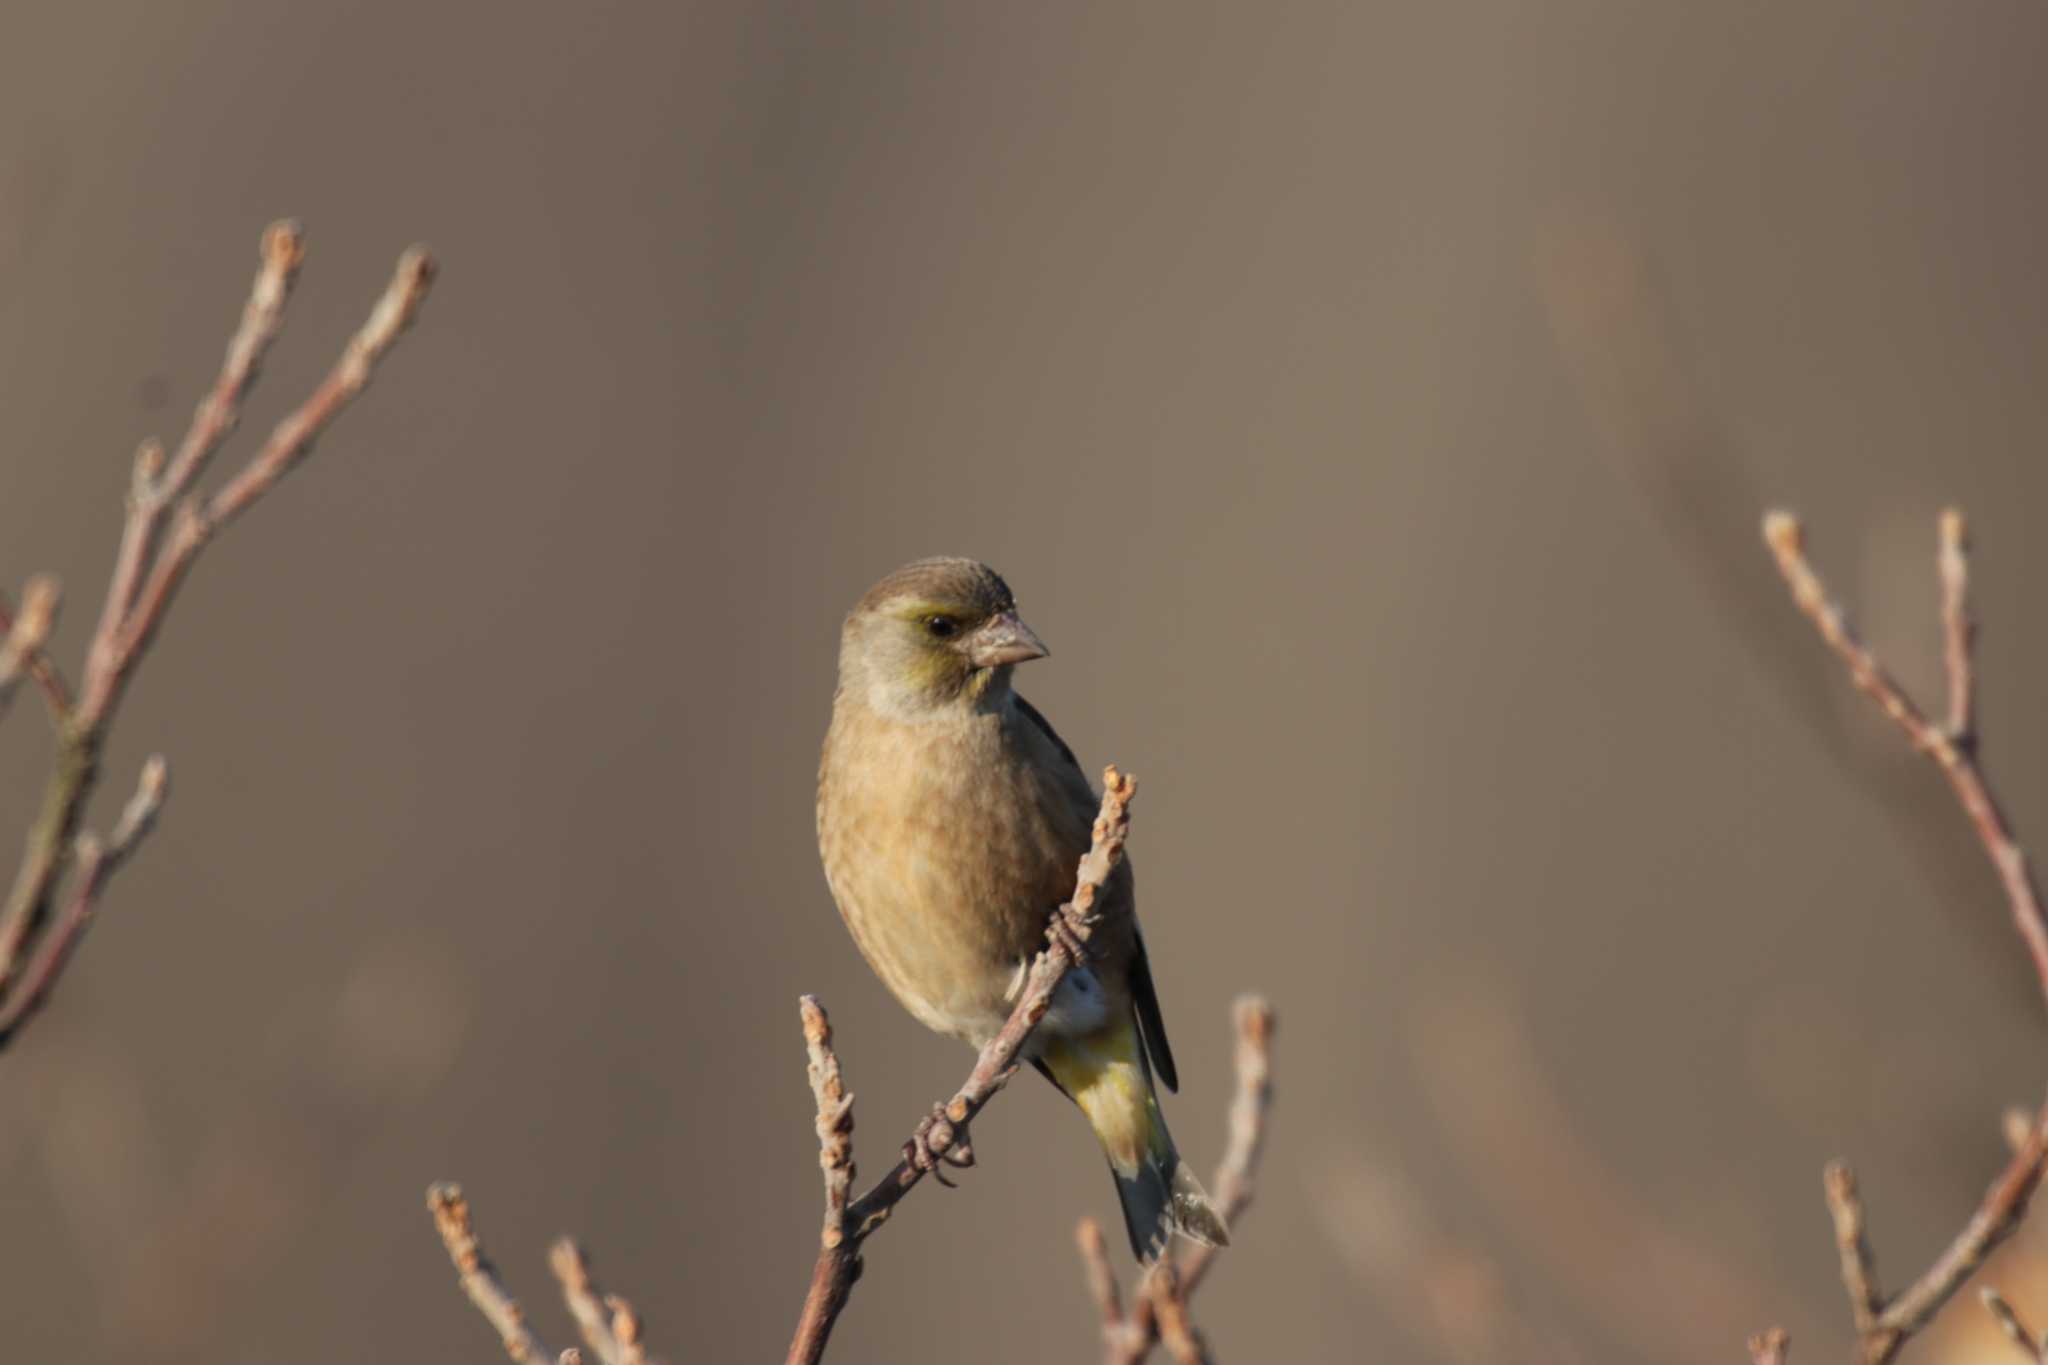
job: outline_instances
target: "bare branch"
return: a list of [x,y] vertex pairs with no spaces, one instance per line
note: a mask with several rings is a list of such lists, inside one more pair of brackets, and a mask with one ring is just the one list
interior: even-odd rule
[[196,409],[192,423],[163,477],[163,495],[170,502],[187,493],[223,440],[239,425],[241,402],[254,381],[265,356],[281,329],[285,307],[306,255],[304,233],[297,221],[279,220],[266,228],[259,245],[260,264],[237,330],[231,337],[215,384]]
[[[252,459],[207,501],[187,497],[180,503],[168,540],[117,629],[100,642],[80,706],[86,717],[95,719],[112,705],[159,625],[191,566],[215,532],[253,504],[306,455],[325,428],[366,387],[376,367],[417,313],[434,279],[435,264],[424,248],[412,247],[402,254],[393,278],[329,375],[298,408],[284,418]],[[174,462],[165,482],[174,480],[179,470]]]
[[1205,1344],[1192,1324],[1186,1305],[1185,1290],[1171,1260],[1161,1260],[1147,1274],[1146,1301],[1152,1305],[1161,1343],[1178,1365],[1211,1365]]
[[610,1330],[618,1344],[620,1365],[648,1365],[642,1336],[642,1324],[636,1312],[628,1301],[620,1295],[606,1295],[606,1305],[611,1315]]
[[[432,261],[417,247],[402,255],[396,275],[326,381],[280,425],[254,459],[208,501],[190,491],[207,461],[238,421],[240,407],[282,322],[284,304],[303,256],[303,238],[295,224],[279,223],[264,232],[256,281],[214,387],[195,412],[192,426],[168,465],[161,445],[147,440],[136,454],[123,532],[108,595],[89,647],[76,701],[41,652],[0,645],[0,693],[10,677],[25,667],[42,685],[59,729],[56,755],[20,865],[0,914],[0,1047],[41,1004],[88,919],[101,884],[140,836],[155,806],[131,807],[141,818],[123,823],[108,846],[91,845],[95,858],[78,857],[80,884],[55,931],[49,927],[60,884],[80,842],[83,814],[98,784],[100,759],[121,697],[190,566],[213,532],[273,485],[362,387],[422,302],[433,274]],[[24,625],[34,639],[55,591],[35,592],[33,588],[22,613],[7,625],[8,641],[19,644]],[[179,510],[167,544],[158,543],[175,501]],[[51,938],[29,967],[28,959],[45,935]],[[32,985],[18,990],[24,970],[33,976]]]
[[[827,1218],[819,1255],[787,1359],[788,1365],[812,1365],[822,1357],[830,1334],[859,1274],[861,1244],[886,1220],[896,1204],[922,1179],[927,1169],[908,1154],[873,1187],[847,1205],[836,1223],[832,1216],[835,1176],[831,1143],[851,1133],[850,1109],[843,1132],[835,1124],[828,1133],[821,1081],[813,1079],[814,1094],[820,1095],[821,1164],[826,1169]],[[967,1080],[940,1110],[941,1120],[920,1133],[930,1153],[941,1159],[966,1147],[968,1124],[1014,1073],[1028,1038],[1049,1007],[1056,988],[1075,963],[1063,936],[1049,932],[1049,943],[1033,962],[1016,1006],[1001,1031],[981,1050]],[[1104,792],[1088,852],[1080,860],[1074,897],[1056,913],[1073,937],[1084,943],[1092,926],[1095,900],[1122,857],[1136,782],[1112,766],[1104,771]],[[838,1085],[836,1058],[829,1052],[829,1029],[812,1045],[812,1014],[825,1018],[815,1000],[807,997],[804,1013],[807,1048],[811,1050],[814,1077],[821,1059],[830,1059],[832,1083]],[[851,1150],[848,1146],[845,1180],[851,1180]]]
[[498,1334],[510,1358],[521,1365],[540,1365],[555,1357],[526,1324],[524,1311],[504,1286],[474,1230],[468,1205],[458,1185],[444,1183],[429,1187],[426,1202],[466,1294]]
[[[1227,1145],[1216,1176],[1215,1195],[1227,1226],[1232,1226],[1250,1205],[1254,1192],[1253,1180],[1263,1149],[1266,1122],[1271,1103],[1270,1050],[1275,1018],[1271,1005],[1260,996],[1241,996],[1234,1006],[1237,1037],[1235,1064],[1237,1088],[1229,1116]],[[1197,1289],[1219,1249],[1198,1244],[1190,1247],[1181,1269],[1185,1294]]]
[[1100,1310],[1106,1330],[1120,1328],[1125,1320],[1118,1283],[1099,1224],[1091,1217],[1082,1217],[1077,1226],[1076,1239],[1086,1272],[1090,1291]]
[[4,718],[21,675],[31,677],[43,694],[53,721],[61,725],[70,707],[70,694],[61,674],[45,651],[61,595],[58,581],[51,575],[38,575],[27,581],[19,614],[10,610],[4,597],[0,597],[0,645],[0,716]]
[[2048,1365],[2048,1340],[2035,1335],[1996,1288],[1987,1286],[1980,1290],[1980,1299],[2006,1336],[2032,1365]]
[[0,1049],[5,1046],[46,1001],[90,923],[104,887],[153,826],[168,789],[167,764],[159,754],[145,762],[136,791],[127,804],[110,840],[104,844],[91,833],[78,836],[75,883],[70,899],[51,930],[40,938],[38,951],[17,988],[0,1000]]
[[836,1247],[845,1237],[846,1211],[855,1170],[852,1151],[853,1097],[845,1092],[840,1064],[832,1047],[832,1030],[826,1011],[816,997],[807,995],[800,998],[800,1015],[809,1058],[808,1073],[817,1109],[816,1125],[825,1190],[825,1213],[820,1245]]
[[[1803,528],[1794,515],[1777,510],[1764,517],[1764,536],[1796,604],[1847,666],[1854,684],[1877,702],[1913,745],[1941,767],[2000,877],[2016,929],[2029,949],[2044,995],[2048,997],[2048,923],[2027,859],[1979,769],[1973,727],[1973,626],[1969,617],[1966,527],[1962,512],[1949,508],[1940,519],[1937,562],[1949,697],[1947,726],[1932,724],[1855,634],[1806,558]],[[2048,1162],[2048,1104],[2021,1130],[2006,1124],[2013,1153],[1960,1233],[1918,1279],[1887,1304],[1878,1296],[1853,1177],[1839,1164],[1830,1166],[1825,1183],[1864,1365],[1886,1365],[1997,1246],[2016,1229]]]
[[1751,1336],[1746,1343],[1753,1365],[1784,1365],[1790,1337],[1782,1327],[1772,1327],[1764,1332]]
[[1999,1244],[2016,1231],[2048,1161],[2048,1106],[2044,1106],[2026,1141],[1993,1182],[1966,1226],[1921,1277],[1887,1305],[1877,1322],[1877,1330],[1893,1339],[1883,1354],[1871,1357],[1878,1362],[1889,1358],[1899,1344],[1921,1328]]
[[1939,523],[1938,575],[1941,585],[1944,654],[1948,688],[1947,733],[1957,744],[1967,747],[1973,740],[1974,677],[1972,652],[1974,629],[1968,599],[1967,525],[1961,509],[1949,508],[1942,513]]
[[[2025,855],[1983,777],[1977,762],[1946,730],[1929,722],[1851,630],[1840,607],[1831,601],[1805,556],[1803,527],[1794,515],[1779,510],[1765,517],[1764,534],[1797,605],[1811,619],[1827,643],[1848,666],[1855,685],[1873,698],[1903,731],[1914,748],[1929,755],[1940,766],[1973,823],[2002,881],[2016,926],[2033,959],[2044,994],[2048,997],[2048,922]],[[1961,514],[1950,512],[1957,534],[1953,540],[1944,535],[1944,557],[1962,557]]]
[[[474,1233],[469,1208],[458,1185],[440,1182],[427,1189],[427,1203],[438,1231],[456,1267],[464,1291],[499,1335],[514,1361],[545,1361],[550,1353],[528,1325],[523,1310],[501,1280]],[[550,1247],[549,1264],[562,1288],[565,1301],[598,1365],[649,1365],[640,1316],[625,1298],[601,1291],[594,1282],[586,1256],[574,1238],[563,1237]],[[563,1351],[559,1359],[582,1358],[582,1352],[573,1348]]]
[[557,1240],[550,1252],[550,1265],[562,1287],[565,1300],[586,1343],[601,1365],[621,1365],[620,1344],[613,1331],[611,1316],[605,1306],[605,1296],[594,1283],[584,1251],[573,1238],[564,1237]]
[[1882,1303],[1865,1234],[1864,1213],[1853,1171],[1841,1162],[1831,1162],[1824,1168],[1823,1181],[1826,1200],[1833,1220],[1844,1286],[1850,1300],[1856,1329],[1860,1335],[1868,1333],[1874,1325]]
[[237,330],[231,338],[216,383],[198,405],[187,433],[166,469],[163,446],[153,439],[144,442],[136,457],[124,528],[107,597],[89,652],[89,667],[111,667],[145,572],[154,558],[165,514],[189,490],[221,443],[239,425],[241,400],[253,384],[263,358],[281,328],[286,303],[305,255],[303,231],[292,221],[278,221],[266,229],[259,244],[259,268]]

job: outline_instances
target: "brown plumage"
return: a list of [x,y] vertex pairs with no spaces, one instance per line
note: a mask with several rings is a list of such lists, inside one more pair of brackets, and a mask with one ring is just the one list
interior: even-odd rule
[[[1056,907],[1073,893],[1078,858],[1088,848],[1097,799],[1074,756],[1039,713],[1011,689],[1013,667],[1047,652],[1017,616],[1009,588],[991,569],[968,559],[928,559],[898,569],[860,598],[842,629],[838,686],[819,776],[818,833],[827,880],[847,926],[877,976],[921,1023],[978,1047],[1002,1028]],[[1151,1088],[1153,1068],[1172,1090],[1178,1084],[1135,914],[1132,874],[1127,860],[1104,889],[1086,967],[1070,973],[1033,1038],[1031,1059],[1087,1113],[1116,1172],[1135,1251],[1152,1256],[1175,1229],[1206,1241],[1226,1241],[1222,1223],[1173,1148]]]

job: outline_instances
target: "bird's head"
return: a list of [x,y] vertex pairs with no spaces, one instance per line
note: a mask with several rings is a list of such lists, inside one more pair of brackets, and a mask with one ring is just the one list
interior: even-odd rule
[[1013,665],[1048,655],[1048,649],[1017,615],[1013,596],[1002,578],[984,564],[961,558],[931,558],[911,563],[885,577],[862,597],[847,617],[842,634],[840,676],[842,689],[860,691],[875,708],[899,715],[919,714],[952,704],[977,705],[1002,695]]

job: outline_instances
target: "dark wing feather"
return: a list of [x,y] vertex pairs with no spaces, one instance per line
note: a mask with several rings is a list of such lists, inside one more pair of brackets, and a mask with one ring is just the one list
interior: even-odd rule
[[[1145,1047],[1157,1074],[1171,1093],[1178,1093],[1177,1070],[1165,1032],[1163,1018],[1142,937],[1133,926],[1135,948],[1129,983]],[[1012,695],[1018,709],[1056,748],[1063,762],[1084,791],[1093,791],[1075,755],[1040,712],[1020,695]]]
[[1178,1085],[1177,1069],[1166,1037],[1162,1014],[1142,936],[1134,933],[1135,952],[1133,957],[1130,984],[1142,1035],[1157,1074],[1170,1093],[1177,1093]]
[[1087,781],[1076,756],[1041,713],[1021,695],[1013,693],[1011,698],[1020,712],[1056,747],[1066,766],[1072,770],[1073,774],[1080,777],[1085,787]]

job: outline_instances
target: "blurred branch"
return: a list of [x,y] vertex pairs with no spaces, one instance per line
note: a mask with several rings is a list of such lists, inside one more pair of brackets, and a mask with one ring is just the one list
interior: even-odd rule
[[54,724],[62,719],[71,704],[68,689],[59,671],[43,650],[54,622],[61,591],[56,579],[45,574],[30,579],[24,590],[19,614],[10,608],[4,597],[0,597],[0,646],[0,718],[4,718],[22,675],[33,679],[44,696]]
[[1774,1327],[1764,1332],[1750,1336],[1747,1344],[1753,1365],[1784,1365],[1789,1343],[1789,1336],[1782,1328]]
[[1866,1240],[1864,1214],[1854,1174],[1843,1162],[1829,1162],[1823,1170],[1824,1193],[1834,1224],[1844,1287],[1850,1301],[1854,1323],[1859,1336],[1871,1332],[1883,1305],[1876,1283],[1872,1254]]
[[[1187,1245],[1179,1256],[1164,1259],[1142,1277],[1132,1307],[1126,1313],[1100,1228],[1093,1218],[1082,1219],[1076,1234],[1090,1286],[1103,1320],[1104,1365],[1134,1365],[1146,1359],[1154,1345],[1163,1345],[1180,1365],[1208,1361],[1206,1346],[1193,1328],[1186,1304],[1208,1271],[1217,1249],[1206,1245]],[[1274,1011],[1264,999],[1245,995],[1235,1003],[1237,1091],[1230,1110],[1228,1139],[1214,1184],[1218,1205],[1226,1224],[1234,1229],[1253,1196],[1253,1178],[1263,1147],[1266,1121],[1271,1101],[1270,1046],[1274,1023]]]
[[2006,1336],[2020,1351],[2025,1359],[2033,1365],[2048,1365],[2048,1339],[2036,1336],[1996,1288],[1986,1286],[1980,1292],[1980,1299]]
[[[1947,726],[1933,724],[1855,634],[1806,558],[1802,525],[1792,514],[1777,510],[1766,515],[1763,534],[1796,604],[1847,666],[1854,684],[1874,699],[1918,751],[1931,757],[1945,774],[1999,874],[2017,930],[2029,951],[2044,994],[2048,996],[2048,924],[2028,862],[1978,765],[1972,717],[1973,665],[1965,520],[1959,510],[1949,509],[1939,518],[1938,559],[1948,692]],[[2048,1103],[2021,1130],[2006,1124],[2014,1153],[1960,1233],[1917,1280],[1888,1302],[1881,1296],[1863,1230],[1863,1212],[1853,1174],[1841,1163],[1830,1163],[1824,1181],[1841,1256],[1843,1275],[1865,1365],[1884,1365],[1942,1307],[1985,1257],[2017,1228],[2048,1161]]]
[[[595,1285],[583,1249],[573,1238],[563,1237],[556,1242],[550,1252],[551,1267],[562,1287],[565,1300],[587,1344],[601,1365],[620,1365],[622,1353],[618,1334],[614,1327],[612,1303],[624,1306],[624,1300],[604,1295]],[[637,1318],[632,1318],[632,1325],[637,1329]]]
[[[90,643],[76,699],[43,651],[57,595],[54,579],[32,579],[20,613],[0,622],[8,634],[0,649],[0,707],[23,672],[35,679],[50,708],[58,737],[52,770],[12,888],[0,908],[0,1047],[4,1047],[45,1000],[68,962],[106,880],[145,831],[163,797],[162,759],[152,759],[120,830],[107,842],[80,833],[85,809],[98,784],[102,753],[126,687],[164,619],[177,589],[212,536],[277,483],[362,388],[423,303],[434,273],[432,258],[417,246],[402,254],[395,275],[327,378],[279,424],[251,460],[209,498],[191,492],[194,481],[239,419],[240,405],[282,323],[284,306],[305,251],[299,227],[281,221],[264,232],[256,281],[220,373],[168,467],[161,444],[147,440],[135,457],[124,527],[107,598]],[[73,872],[75,890],[53,929],[52,908],[67,869]],[[162,531],[176,511],[167,543]]]
[[806,995],[800,1003],[818,1119],[827,1206],[819,1254],[787,1360],[788,1365],[812,1365],[822,1358],[831,1332],[861,1271],[861,1246],[926,1173],[936,1171],[941,1160],[960,1166],[973,1164],[967,1126],[1016,1071],[1023,1048],[1092,931],[1094,900],[1122,857],[1136,781],[1112,767],[1105,770],[1104,792],[1088,852],[1080,860],[1074,897],[1055,912],[1046,947],[1033,962],[1016,1007],[1000,1032],[981,1050],[967,1080],[953,1096],[918,1126],[896,1166],[865,1193],[848,1202],[853,1174],[851,1097],[846,1095],[827,1016],[818,1000]]
[[168,767],[162,755],[152,755],[145,763],[136,788],[107,844],[88,831],[76,839],[74,886],[71,897],[52,929],[41,938],[37,953],[17,988],[0,1001],[0,1047],[4,1047],[46,1000],[93,915],[105,885],[153,825],[168,788]]
[[[523,1309],[508,1291],[474,1230],[469,1206],[459,1186],[440,1182],[427,1190],[427,1205],[466,1295],[497,1332],[510,1359],[523,1365],[542,1365],[550,1359],[580,1361],[582,1352],[569,1348],[556,1357],[533,1331]],[[564,1298],[595,1358],[603,1365],[648,1365],[638,1316],[628,1301],[616,1295],[601,1295],[593,1283],[584,1253],[571,1238],[557,1240],[550,1252],[550,1264],[562,1286]]]
[[541,1365],[553,1355],[527,1325],[523,1309],[506,1289],[474,1230],[469,1207],[458,1185],[442,1183],[429,1188],[426,1202],[466,1295],[498,1333],[510,1358],[521,1365]]
[[1969,734],[1971,675],[1964,518],[1951,508],[1940,521],[1940,551],[1951,692],[1949,714],[1964,722],[1964,730],[1956,733],[1930,722],[1853,632],[1841,608],[1833,602],[1804,555],[1804,529],[1794,515],[1775,511],[1765,518],[1764,534],[1795,601],[1850,670],[1853,683],[1874,699],[1916,750],[1931,757],[1941,769],[1972,822],[2002,882],[2016,926],[2031,955],[2044,995],[2048,997],[2048,923],[2025,855],[1986,782],[1975,755],[1975,742]]

